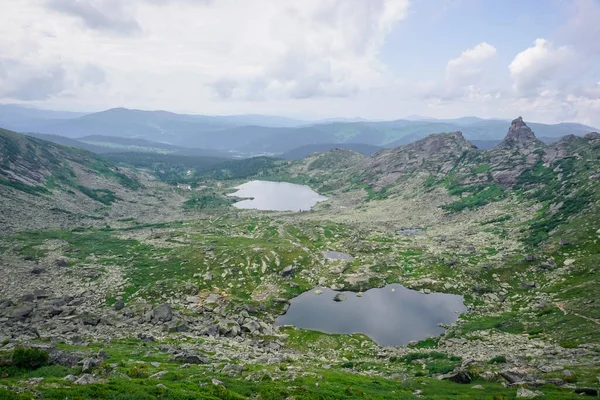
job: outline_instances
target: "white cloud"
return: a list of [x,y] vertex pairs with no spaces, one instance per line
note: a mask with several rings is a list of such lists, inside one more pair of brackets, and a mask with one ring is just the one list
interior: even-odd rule
[[493,57],[496,53],[496,48],[486,42],[482,42],[474,47],[465,51],[458,57],[449,61],[446,66],[446,81],[455,82],[460,84],[471,83],[482,73],[481,64],[485,61]]
[[[57,65],[66,70],[78,69],[90,65],[102,72],[107,88],[103,102],[118,105],[137,99],[136,107],[165,107],[170,104],[186,104],[188,109],[199,102],[206,104],[216,99],[243,100],[280,100],[288,98],[342,97],[385,84],[388,72],[379,59],[379,51],[392,27],[406,16],[410,0],[380,0],[358,1],[334,0],[257,0],[249,1],[227,0],[127,0],[21,0],[4,7],[0,19],[0,55],[18,61],[25,67]],[[81,87],[81,101],[95,103],[97,93]],[[55,104],[61,102],[61,91],[55,89],[52,100]],[[70,87],[69,96],[77,96],[75,87]],[[12,101],[4,92],[3,101]]]
[[536,95],[540,90],[547,89],[547,85],[562,85],[570,78],[575,71],[572,68],[576,62],[576,54],[567,46],[556,47],[550,42],[544,39],[536,39],[534,45],[517,54],[509,66],[509,71],[514,84],[515,89],[519,95],[526,96]]
[[437,82],[425,82],[407,85],[413,89],[408,91],[418,98],[430,99],[434,99],[439,102],[460,101],[461,99],[469,101],[487,101],[496,96],[493,89],[489,88],[485,76],[484,69],[486,62],[490,60],[495,56],[497,51],[495,47],[485,42],[481,42],[475,46],[464,51],[457,57],[448,61],[446,65],[444,79]]

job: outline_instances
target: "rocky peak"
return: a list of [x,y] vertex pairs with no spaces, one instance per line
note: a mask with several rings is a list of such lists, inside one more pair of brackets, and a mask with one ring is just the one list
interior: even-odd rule
[[516,118],[518,119],[513,120],[507,134],[504,139],[497,147],[501,148],[512,147],[528,147],[533,144],[537,144],[541,143],[536,137],[534,133],[526,124],[521,117]]
[[402,175],[412,173],[416,171],[431,172],[446,172],[450,170],[463,152],[476,149],[468,140],[464,138],[461,132],[432,134],[418,141],[392,149],[383,149],[368,158],[361,164],[360,169],[366,173],[377,176],[377,185],[382,186],[394,182]]
[[600,140],[600,133],[596,132],[590,132],[584,136],[585,139],[589,141],[593,141]]
[[431,134],[425,138],[410,144],[397,148],[399,151],[411,151],[415,152],[420,156],[426,158],[438,154],[459,154],[466,150],[475,149],[476,147],[470,143],[467,139],[465,139],[461,132],[453,132],[449,133]]

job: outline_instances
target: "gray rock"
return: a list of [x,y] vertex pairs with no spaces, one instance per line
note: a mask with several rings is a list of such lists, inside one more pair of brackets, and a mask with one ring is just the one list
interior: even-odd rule
[[248,332],[253,333],[259,330],[260,329],[260,325],[257,321],[251,320],[249,320],[246,322],[241,326],[242,330]]
[[473,388],[471,389],[478,389],[480,390],[485,388],[481,385],[476,385],[471,387]]
[[340,302],[346,300],[346,296],[342,293],[337,293],[333,298],[334,301],[336,302]]
[[156,307],[152,312],[152,319],[159,322],[166,322],[170,321],[173,317],[173,312],[171,307],[167,302]]
[[118,311],[122,310],[125,306],[124,300],[120,299],[116,301],[113,307],[114,307],[115,310]]
[[220,386],[224,387],[224,383],[221,381],[214,378],[211,381],[212,384],[216,386]]
[[534,398],[539,396],[543,396],[543,392],[535,390],[530,390],[522,387],[517,390],[516,397],[519,398]]
[[571,243],[568,239],[564,238],[561,237],[559,241],[559,244],[563,246],[567,246],[572,244]]
[[188,364],[208,364],[208,359],[202,355],[196,353],[184,351],[184,352],[174,355],[173,359],[177,362]]
[[82,385],[91,384],[96,383],[96,379],[90,374],[84,374],[78,379],[74,382],[75,384]]
[[55,261],[55,265],[59,267],[66,267],[67,265],[67,261],[64,259],[58,259]]
[[441,377],[442,380],[448,380],[456,383],[463,384],[467,384],[471,383],[472,379],[468,371],[458,371],[456,372],[452,372]]
[[189,329],[187,324],[185,321],[177,320],[173,320],[168,323],[164,326],[165,331],[172,333],[179,332],[187,332]]
[[79,363],[85,358],[84,354],[73,352],[67,352],[59,350],[53,350],[49,352],[49,360],[52,365],[59,365],[68,367],[72,368]]
[[15,304],[9,299],[0,299],[0,310],[13,306]]
[[294,266],[290,265],[291,266],[286,266],[281,272],[281,276],[285,278],[287,278],[291,277],[296,268]]
[[77,376],[70,374],[66,376],[62,379],[64,380],[68,380],[66,381],[74,382],[78,380]]
[[160,379],[169,372],[167,371],[161,371],[149,376],[149,379]]
[[100,360],[99,360],[95,358],[88,358],[83,361],[82,369],[82,373],[90,373],[94,367],[100,364]]
[[104,349],[102,349],[98,351],[97,358],[100,360],[107,360],[108,358],[108,356]]
[[77,317],[81,320],[84,325],[97,326],[100,322],[101,318],[100,317],[87,311],[81,314]]
[[530,382],[535,380],[535,378],[534,377],[523,372],[518,370],[506,370],[508,371],[504,371],[499,374],[511,384],[514,384],[524,382]]
[[244,367],[242,365],[236,364],[227,364],[221,371],[222,374],[232,378],[235,377],[240,376],[243,371]]
[[11,318],[16,319],[24,319],[28,317],[33,311],[33,307],[29,305],[26,305],[19,308],[17,308],[11,311],[10,316]]
[[219,333],[219,325],[217,324],[212,324],[202,329],[202,334],[204,335],[216,337]]
[[147,343],[152,342],[154,342],[156,339],[151,335],[141,332],[137,334],[137,336],[140,340]]
[[39,267],[35,267],[29,272],[34,275],[39,275],[47,271],[43,268]]
[[536,283],[531,281],[526,281],[528,282],[523,282],[520,284],[520,288],[523,289],[527,290],[536,288]]
[[31,302],[35,300],[36,298],[35,294],[29,293],[21,296],[20,300],[24,302]]

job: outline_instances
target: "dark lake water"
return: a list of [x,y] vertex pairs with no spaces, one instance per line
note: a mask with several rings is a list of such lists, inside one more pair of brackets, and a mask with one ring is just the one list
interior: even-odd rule
[[310,210],[316,203],[327,199],[328,198],[315,192],[309,186],[282,182],[275,182],[255,180],[246,183],[236,187],[237,191],[230,195],[245,198],[252,198],[235,203],[234,207],[242,209],[251,209],[281,211],[303,211]]
[[439,335],[445,331],[437,323],[450,324],[456,321],[460,313],[466,311],[462,296],[439,293],[424,294],[418,291],[408,289],[397,283],[381,288],[367,290],[361,298],[352,292],[342,292],[347,298],[340,302],[333,301],[334,296],[339,293],[327,288],[321,289],[323,294],[317,295],[314,290],[302,294],[291,300],[291,304],[287,313],[277,318],[276,325],[293,325],[297,327],[329,333],[364,333],[381,346],[397,346]]

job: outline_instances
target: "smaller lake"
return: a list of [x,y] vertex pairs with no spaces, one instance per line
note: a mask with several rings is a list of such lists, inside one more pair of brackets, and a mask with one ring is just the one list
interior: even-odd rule
[[[442,334],[446,329],[436,326],[440,323],[447,324],[454,323],[458,318],[459,314],[466,311],[462,296],[439,293],[424,294],[418,291],[408,289],[398,284],[392,284],[383,288],[371,289],[365,292],[362,297],[358,297],[355,292],[338,292],[327,288],[321,289],[323,294],[318,294],[313,290],[302,294],[291,300],[291,304],[287,313],[278,317],[276,321],[276,325],[293,325],[297,327],[329,333],[363,333],[382,346],[396,346],[405,345],[412,341],[417,341]],[[332,299],[340,293],[346,296],[345,300],[338,302]]]
[[320,195],[307,186],[283,182],[275,182],[255,180],[236,187],[239,190],[229,195],[248,199],[235,203],[234,207],[241,209],[251,209],[281,211],[305,211],[309,210],[318,202],[327,200],[327,197]]

